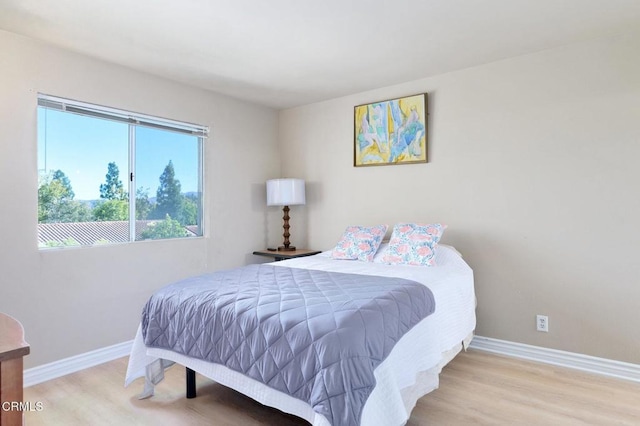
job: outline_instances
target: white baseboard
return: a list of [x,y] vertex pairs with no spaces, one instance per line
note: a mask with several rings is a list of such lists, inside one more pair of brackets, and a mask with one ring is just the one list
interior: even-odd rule
[[85,369],[129,355],[132,347],[133,340],[129,341],[77,355],[47,364],[25,370],[23,378],[25,388],[34,385]]
[[501,340],[479,336],[475,336],[470,344],[471,348],[483,351],[559,366],[636,382],[640,382],[640,365],[580,354]]

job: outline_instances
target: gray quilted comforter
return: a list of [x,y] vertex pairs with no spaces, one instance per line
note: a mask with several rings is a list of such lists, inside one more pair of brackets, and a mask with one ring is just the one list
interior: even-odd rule
[[164,288],[152,296],[143,310],[142,330],[146,346],[168,349],[192,357],[224,365],[280,391],[307,402],[334,425],[359,425],[362,409],[375,384],[374,370],[384,360],[398,340],[416,324],[435,310],[435,303],[431,291],[422,284],[403,279],[310,270],[264,264],[217,272],[187,279]]

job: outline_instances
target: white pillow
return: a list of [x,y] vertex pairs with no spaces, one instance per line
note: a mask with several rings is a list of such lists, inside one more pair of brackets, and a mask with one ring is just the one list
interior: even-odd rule
[[384,241],[386,242],[382,242],[378,248],[378,249],[374,256],[373,261],[375,263],[386,263],[382,261],[382,259],[389,245],[389,241]]

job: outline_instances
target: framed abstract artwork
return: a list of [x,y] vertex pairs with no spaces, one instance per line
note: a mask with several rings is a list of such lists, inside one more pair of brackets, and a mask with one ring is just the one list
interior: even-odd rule
[[427,163],[427,93],[361,105],[354,107],[354,167],[419,163]]

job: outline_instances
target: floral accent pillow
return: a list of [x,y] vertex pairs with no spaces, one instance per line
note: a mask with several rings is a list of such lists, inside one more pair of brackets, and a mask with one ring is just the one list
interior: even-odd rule
[[377,250],[380,245],[388,227],[387,225],[378,225],[373,227],[353,226],[347,227],[344,233],[334,249],[332,250],[331,257],[335,259],[350,260],[359,260],[371,262]]
[[435,261],[434,257],[436,247],[441,238],[443,233],[447,226],[440,224],[423,224],[401,223],[395,225],[392,234],[388,247],[383,258],[384,263],[395,265],[401,264],[421,266],[435,266]]

